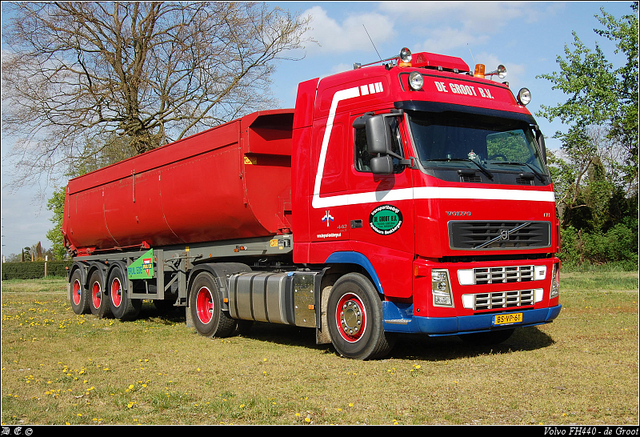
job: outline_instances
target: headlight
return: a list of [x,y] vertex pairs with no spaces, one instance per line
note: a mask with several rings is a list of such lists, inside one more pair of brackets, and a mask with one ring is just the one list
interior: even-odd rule
[[447,270],[432,270],[432,287],[433,305],[441,307],[454,307],[450,284],[448,272]]
[[526,105],[531,101],[531,95],[530,91],[526,88],[522,88],[518,93],[517,99],[519,104],[527,106]]
[[559,279],[559,264],[554,264],[553,269],[553,273],[551,283],[550,300],[559,296],[559,286],[560,288]]
[[411,88],[412,89],[416,91],[421,90],[423,86],[424,82],[424,80],[422,74],[416,71],[414,71],[410,73],[409,78],[409,84]]

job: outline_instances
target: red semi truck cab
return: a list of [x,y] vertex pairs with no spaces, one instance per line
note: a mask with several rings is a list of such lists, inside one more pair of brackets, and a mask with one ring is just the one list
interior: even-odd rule
[[516,98],[507,85],[485,77],[505,74],[504,66],[485,76],[483,64],[472,70],[460,58],[403,50],[399,57],[299,84],[295,109],[258,112],[69,181],[62,230],[67,248],[75,255],[67,289],[73,310],[128,319],[135,317],[144,298],[187,307],[187,320],[204,336],[223,336],[232,334],[238,321],[278,323],[315,328],[318,343],[332,343],[340,355],[360,359],[381,357],[390,351],[397,333],[420,333],[432,336],[456,335],[474,341],[504,341],[516,328],[549,323],[559,315],[559,234],[553,186],[547,166],[543,134],[525,106],[531,95],[523,88]]
[[[460,58],[419,52],[407,60],[380,66],[365,67],[300,84],[295,111],[292,148],[294,262],[322,265],[337,263],[356,265],[365,270],[383,297],[384,330],[391,332],[417,332],[436,335],[494,332],[499,328],[546,323],[557,317],[561,307],[558,302],[559,238],[552,181],[546,166],[544,139],[535,121],[521,100],[515,98],[508,85],[484,78],[484,65],[475,76]],[[520,94],[527,98],[529,90],[523,89]]]

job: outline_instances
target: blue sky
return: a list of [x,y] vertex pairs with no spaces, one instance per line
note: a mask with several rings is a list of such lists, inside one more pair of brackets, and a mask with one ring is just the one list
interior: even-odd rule
[[[594,50],[596,41],[616,67],[625,59],[614,53],[615,45],[593,33],[593,29],[602,27],[595,17],[602,9],[618,18],[631,12],[630,2],[396,2],[271,2],[281,8],[312,17],[309,36],[318,43],[308,43],[306,49],[292,55],[305,57],[298,61],[281,61],[273,78],[272,94],[280,101],[280,107],[294,107],[298,82],[350,69],[354,62],[366,63],[378,60],[377,50],[383,58],[394,56],[405,46],[415,52],[425,51],[460,57],[471,66],[481,62],[490,70],[503,63],[508,71],[507,78],[513,91],[525,86],[531,90],[532,101],[528,108],[535,115],[541,104],[554,105],[568,99],[561,92],[552,90],[552,83],[535,76],[559,70],[555,60],[573,40],[572,31],[576,32],[586,46]],[[10,194],[4,187],[7,181],[2,179],[2,254],[19,253],[22,247],[41,242],[45,248],[52,247],[45,235],[51,224],[51,214],[46,208],[46,199],[36,199],[34,188],[27,187]],[[561,124],[536,117],[547,138],[548,148],[559,148],[559,143],[551,138],[556,131],[565,129]],[[8,151],[3,145],[2,156]]]

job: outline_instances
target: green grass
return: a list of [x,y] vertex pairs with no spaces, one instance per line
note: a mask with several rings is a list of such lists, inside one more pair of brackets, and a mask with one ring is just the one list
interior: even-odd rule
[[505,343],[491,347],[472,347],[455,338],[401,337],[389,358],[365,362],[339,358],[330,346],[316,346],[314,330],[277,325],[256,325],[249,335],[220,339],[205,339],[185,326],[183,314],[160,314],[147,302],[138,321],[128,322],[75,315],[66,300],[64,279],[2,282],[2,424],[301,424],[479,424],[483,425],[594,424],[622,425],[638,423],[638,300],[637,275],[622,273],[566,273],[561,278],[561,302],[565,307],[553,324],[519,330]]

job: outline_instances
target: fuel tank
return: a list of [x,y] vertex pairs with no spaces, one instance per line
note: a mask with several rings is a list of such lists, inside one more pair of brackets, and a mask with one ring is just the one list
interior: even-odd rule
[[70,180],[67,187],[62,231],[66,247],[77,256],[132,247],[154,247],[266,236],[291,232],[291,160],[293,109],[257,112],[145,153]]

